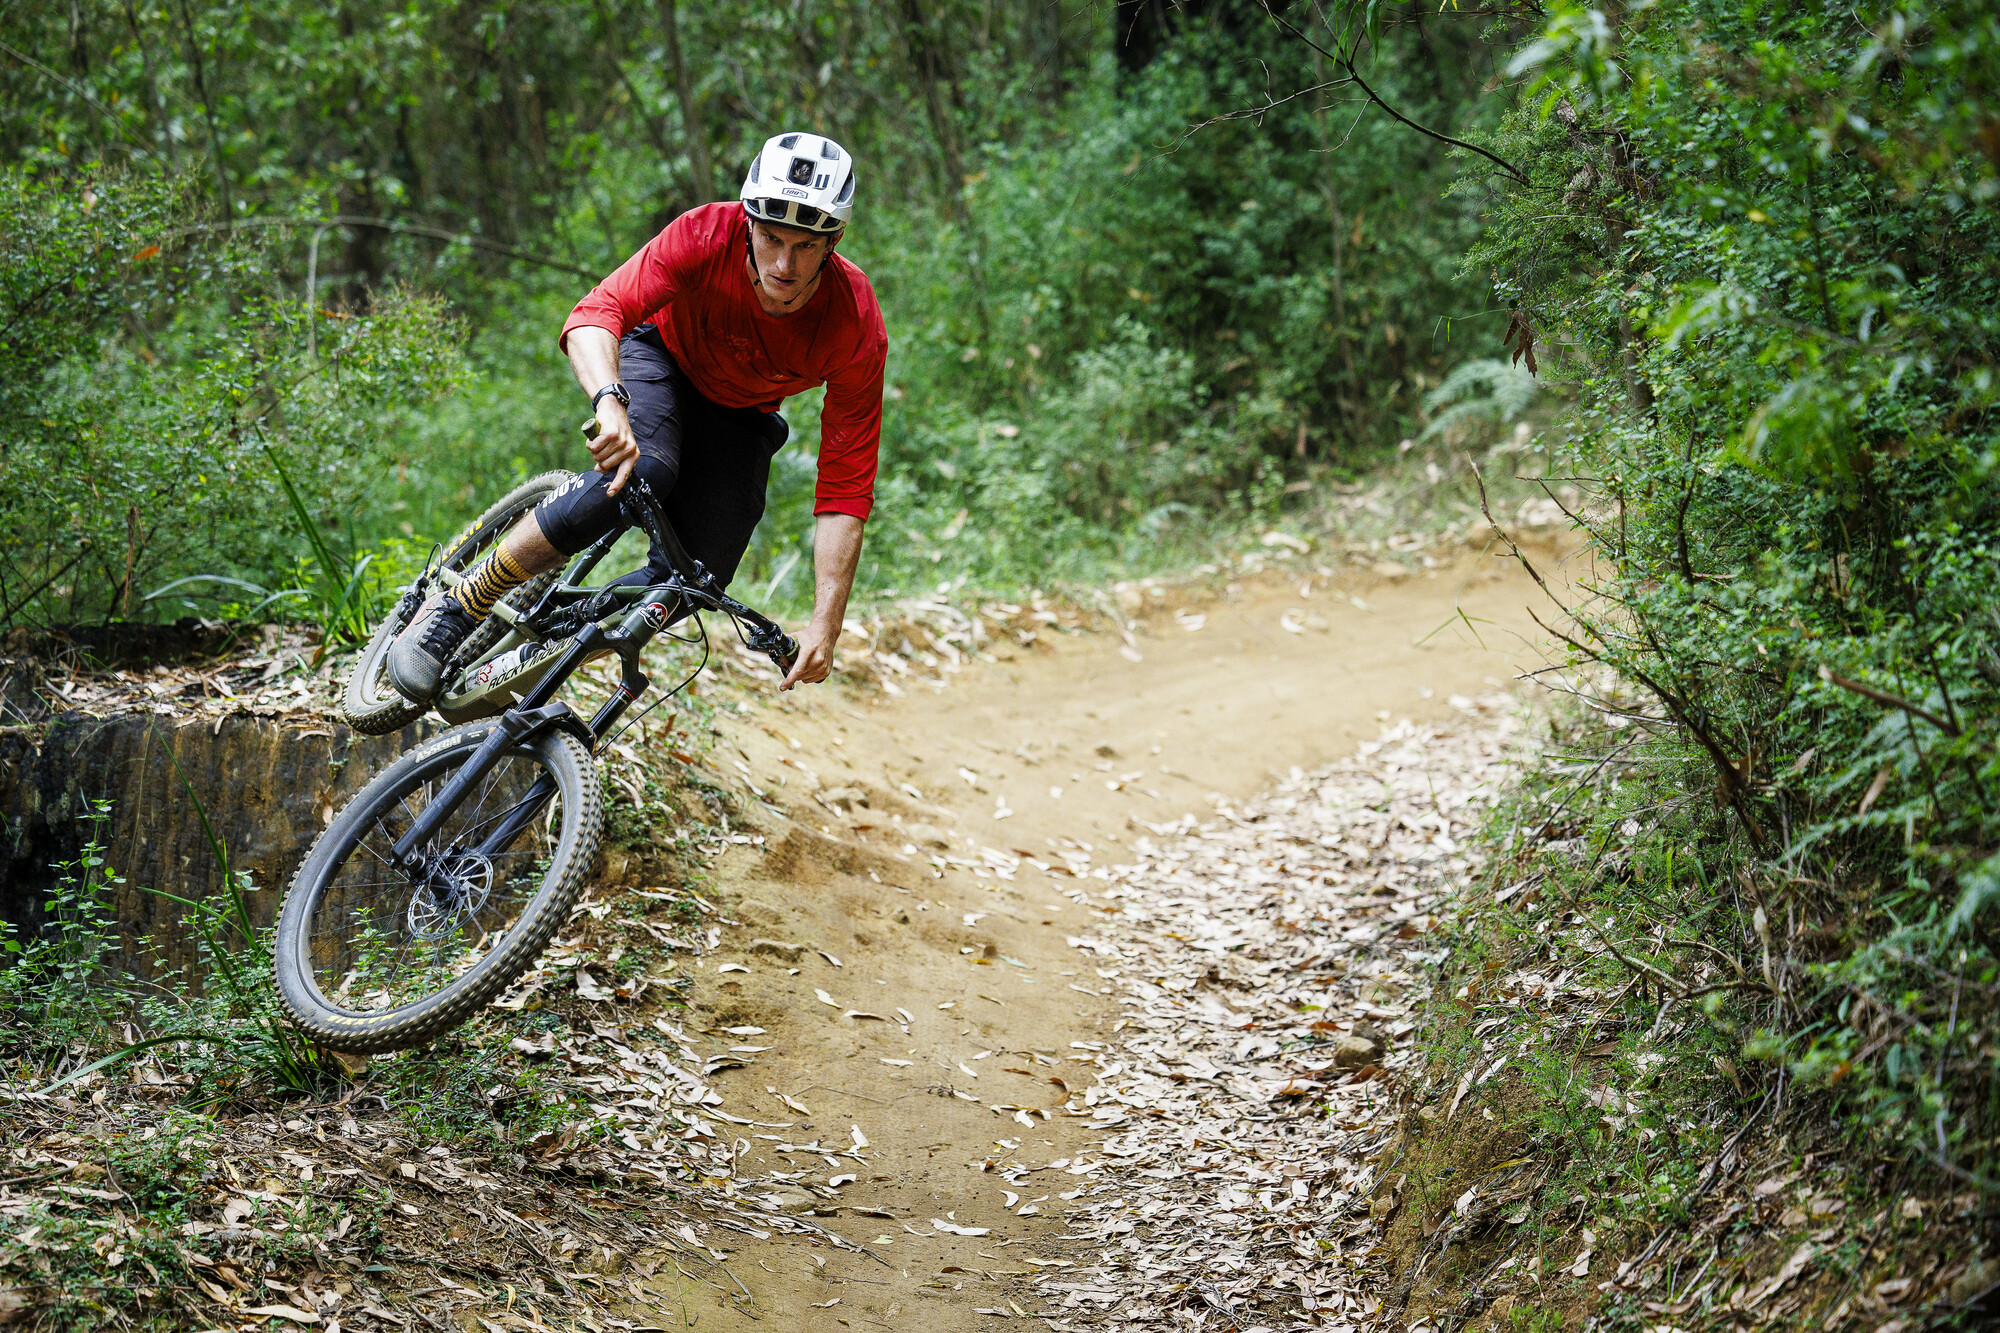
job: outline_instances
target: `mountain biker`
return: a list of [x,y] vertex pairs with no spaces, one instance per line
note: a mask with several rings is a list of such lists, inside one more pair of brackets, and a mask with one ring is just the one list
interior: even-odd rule
[[[765,505],[770,462],[790,434],[778,409],[787,396],[826,384],[815,500],[815,598],[796,663],[779,688],[826,679],[856,572],[877,468],[886,331],[871,284],[859,268],[834,252],[852,212],[855,179],[851,156],[830,138],[794,131],[769,138],[751,165],[736,203],[710,203],[685,212],[577,303],[558,337],[601,428],[589,447],[596,465],[544,500],[456,588],[429,596],[391,648],[385,666],[390,684],[413,703],[430,702],[454,651],[508,592],[590,545],[621,522],[616,497],[635,475],[656,498],[689,553],[726,586],[737,569]],[[655,550],[647,570],[621,581],[661,582],[668,573],[665,555]]]

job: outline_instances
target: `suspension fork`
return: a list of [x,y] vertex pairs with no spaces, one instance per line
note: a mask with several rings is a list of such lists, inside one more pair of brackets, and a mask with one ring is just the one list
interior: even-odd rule
[[[643,649],[660,627],[670,622],[678,595],[642,602],[622,621],[619,629],[601,636],[620,657],[622,671],[618,688],[589,721],[588,731],[600,743],[626,710],[649,686],[650,680],[638,667]],[[473,849],[477,854],[490,857],[502,851],[540,815],[544,803],[554,794],[554,782],[543,775]]]
[[[407,873],[420,872],[426,861],[418,852],[483,779],[490,774],[505,752],[553,726],[570,730],[594,750],[622,713],[651,683],[638,665],[645,646],[670,620],[681,599],[677,592],[663,587],[660,596],[642,600],[613,631],[594,623],[585,626],[563,655],[519,703],[500,717],[498,724],[392,847],[391,862]],[[607,644],[620,655],[622,669],[620,686],[586,726],[553,695],[594,651]],[[537,815],[555,789],[553,780],[543,775],[473,850],[489,856],[506,847]]]

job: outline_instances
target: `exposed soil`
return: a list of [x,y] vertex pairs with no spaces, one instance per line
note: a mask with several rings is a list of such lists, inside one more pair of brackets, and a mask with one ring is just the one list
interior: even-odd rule
[[[1140,589],[1129,635],[1039,633],[959,672],[947,690],[911,689],[902,699],[819,690],[771,700],[733,723],[716,759],[758,817],[763,844],[738,844],[714,863],[709,891],[732,921],[692,992],[696,1015],[717,1045],[763,1045],[746,1066],[711,1077],[728,1110],[787,1128],[759,1128],[737,1166],[750,1194],[786,1195],[787,1186],[754,1184],[762,1172],[801,1172],[801,1184],[857,1173],[832,1199],[793,1198],[866,1255],[782,1235],[739,1251],[731,1265],[755,1301],[661,1291],[643,1321],[678,1327],[682,1308],[709,1327],[975,1328],[992,1318],[1041,1312],[1027,1279],[1069,1253],[1061,1194],[1088,1182],[1102,1139],[1079,1095],[1096,1075],[1084,1042],[1104,1040],[1120,1016],[1074,937],[1116,926],[1064,894],[1094,870],[1121,862],[1148,825],[1214,814],[1287,776],[1349,754],[1392,719],[1444,717],[1450,697],[1483,695],[1546,658],[1527,607],[1536,590],[1511,560],[1467,553],[1391,581],[1374,572],[1307,578],[1278,571],[1218,592]],[[997,1169],[1015,1160],[1037,1169],[1012,1191],[1040,1209],[1027,1219],[1009,1213]],[[811,1141],[847,1148],[859,1128],[868,1165],[777,1149]],[[934,1234],[932,1218],[987,1234]],[[720,1036],[725,1027],[762,1027],[756,1036]]]
[[[1244,1330],[1363,1312],[1350,1266],[1365,1263],[1370,1160],[1383,1140],[1379,1070],[1334,1066],[1331,1045],[1383,1020],[1376,1056],[1391,1070],[1407,1060],[1408,1010],[1377,983],[1417,949],[1470,806],[1405,749],[1353,764],[1361,744],[1493,725],[1492,694],[1544,660],[1528,577],[1499,553],[1402,551],[1400,565],[1354,549],[1338,574],[1281,547],[1238,562],[1241,579],[1118,586],[1093,633],[1065,608],[905,603],[906,620],[874,620],[842,648],[849,682],[778,697],[731,665],[699,687],[723,717],[715,745],[689,753],[663,713],[606,753],[607,778],[647,811],[646,834],[611,849],[569,928],[502,1006],[535,1021],[488,1017],[479,1039],[505,1046],[489,1101],[518,1076],[591,1103],[576,1124],[473,1144],[397,1125],[389,1097],[425,1073],[425,1052],[356,1077],[337,1103],[247,1109],[188,1131],[161,1110],[186,1082],[161,1052],[56,1097],[15,1093],[16,1175],[0,1193],[0,1215],[28,1218],[76,1208],[81,1238],[152,1248],[184,1308],[366,1328],[967,1328],[1040,1314],[1061,1330],[1128,1316],[1164,1328],[1205,1306]],[[18,842],[67,793],[61,736],[147,738],[167,694],[194,716],[167,732],[197,787],[238,779],[238,796],[216,795],[231,843],[274,885],[331,799],[322,782],[249,762],[252,732],[289,757],[315,689],[240,663],[217,669],[46,677],[33,694],[77,711],[44,734],[19,731],[10,822]],[[151,1144],[200,1177],[181,1239],[133,1228],[122,1192],[88,1184],[78,1153],[107,1136]],[[1144,1191],[1150,1241],[1173,1219],[1201,1233],[1133,1268],[1125,1191]],[[1175,1135],[1201,1147],[1195,1112],[1264,1126],[1184,1173]],[[0,1286],[0,1317],[45,1303],[64,1269],[23,1251],[24,1287]],[[114,838],[142,872],[208,874],[178,841]],[[1212,825],[1201,902],[1180,902],[1178,838]],[[1244,1247],[1289,1247],[1284,1294],[1262,1291]],[[1228,917],[1264,942],[1208,959],[1194,939]],[[293,759],[351,785],[372,768],[311,749]],[[1167,1281],[1175,1253],[1209,1269],[1198,1283]],[[1273,888],[1238,902],[1224,879]],[[1183,1091],[1143,1106],[1158,1077]],[[1263,920],[1265,901],[1310,923]],[[142,792],[109,793],[145,815]],[[1266,1199],[1237,1186],[1261,1173]]]

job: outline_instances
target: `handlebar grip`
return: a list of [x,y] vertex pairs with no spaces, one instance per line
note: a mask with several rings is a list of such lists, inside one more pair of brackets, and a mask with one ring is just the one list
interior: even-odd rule
[[587,441],[595,439],[602,430],[595,416],[594,416],[581,424],[580,430]]
[[800,652],[799,643],[791,636],[782,634],[779,644],[772,651],[771,655],[774,661],[785,674],[789,675],[796,663]]

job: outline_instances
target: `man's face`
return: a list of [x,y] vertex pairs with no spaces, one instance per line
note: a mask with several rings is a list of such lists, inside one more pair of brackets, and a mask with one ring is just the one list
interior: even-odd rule
[[767,293],[781,300],[787,300],[799,292],[817,274],[824,259],[839,238],[791,227],[752,221],[750,231],[757,267]]

